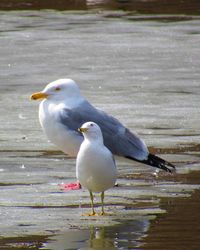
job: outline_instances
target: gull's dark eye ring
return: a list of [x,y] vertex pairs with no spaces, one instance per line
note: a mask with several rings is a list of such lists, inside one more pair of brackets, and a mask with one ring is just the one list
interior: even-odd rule
[[56,87],[55,90],[56,91],[60,91],[60,87]]
[[90,125],[91,127],[95,125],[93,124],[92,122]]

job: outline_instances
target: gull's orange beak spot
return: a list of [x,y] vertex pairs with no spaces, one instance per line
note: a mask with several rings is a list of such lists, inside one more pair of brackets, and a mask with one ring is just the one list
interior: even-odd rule
[[42,92],[36,92],[38,93],[33,93],[30,97],[31,100],[35,100],[44,99],[48,97],[48,95]]

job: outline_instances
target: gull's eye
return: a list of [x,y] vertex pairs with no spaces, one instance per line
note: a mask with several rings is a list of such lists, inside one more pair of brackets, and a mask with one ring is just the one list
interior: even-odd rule
[[92,127],[95,125],[92,123],[89,125]]
[[56,87],[55,90],[56,91],[60,91],[61,88],[60,87]]

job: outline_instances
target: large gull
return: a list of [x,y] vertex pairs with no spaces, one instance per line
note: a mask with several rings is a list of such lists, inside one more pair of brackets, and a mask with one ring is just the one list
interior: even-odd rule
[[100,127],[96,123],[92,122],[88,122],[83,124],[79,130],[84,135],[84,139],[81,145],[77,156],[76,165],[76,176],[82,186],[88,189],[90,195],[92,212],[88,215],[97,215],[94,209],[93,192],[101,192],[101,199],[102,209],[100,215],[105,215],[104,208],[104,192],[108,189],[113,187],[115,183],[117,175],[116,167],[114,159],[112,154],[108,148],[104,146],[102,133]]
[[103,111],[96,108],[85,99],[81,94],[78,85],[72,79],[60,79],[50,83],[40,92],[35,93],[31,95],[31,100],[42,100],[39,107],[39,120],[43,130],[51,142],[55,144],[62,151],[72,157],[76,157],[83,139],[83,135],[77,130],[84,122],[92,121],[100,126],[103,136],[105,145],[113,154],[146,164],[166,171],[171,172],[171,168],[175,168],[174,165],[157,156],[150,153],[144,141],[135,133],[126,128],[120,121]]

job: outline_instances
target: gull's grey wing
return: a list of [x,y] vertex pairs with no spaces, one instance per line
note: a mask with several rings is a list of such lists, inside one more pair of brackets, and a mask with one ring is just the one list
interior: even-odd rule
[[114,154],[126,157],[133,158],[140,161],[146,159],[149,153],[147,148],[145,144],[136,134],[131,132],[125,127],[115,118],[100,110],[95,108],[89,103],[89,102],[85,101],[77,107],[72,109],[68,109],[66,108],[61,111],[60,116],[60,121],[69,129],[76,131],[84,123],[90,121],[97,123],[100,127],[102,131],[104,139],[104,143],[110,150]]

